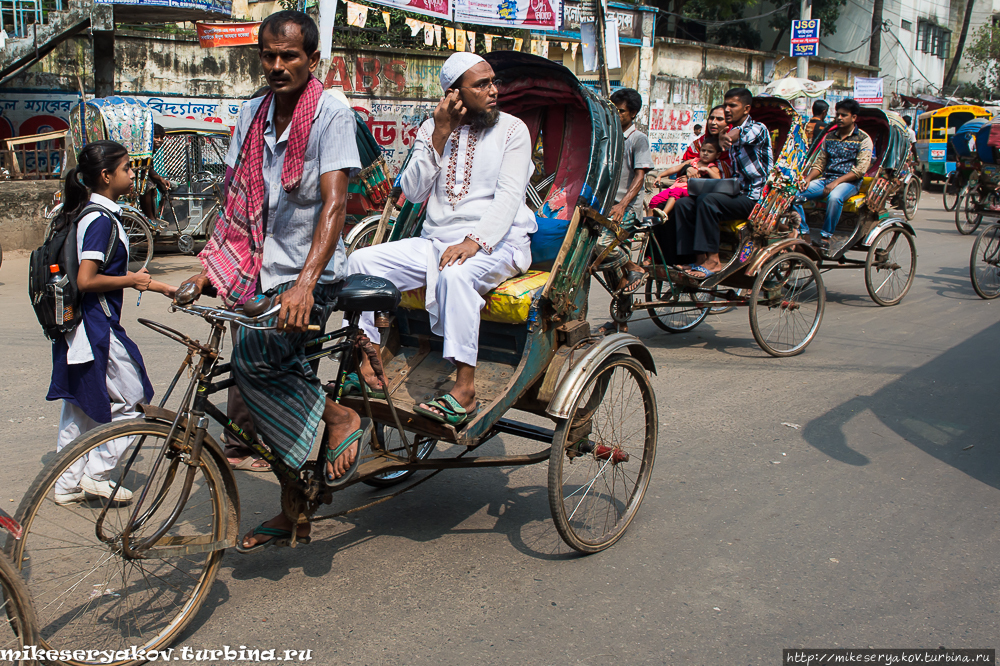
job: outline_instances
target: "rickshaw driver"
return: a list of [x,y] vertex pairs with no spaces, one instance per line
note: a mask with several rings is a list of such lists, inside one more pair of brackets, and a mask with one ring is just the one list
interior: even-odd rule
[[678,253],[682,255],[698,254],[697,262],[684,272],[695,280],[705,280],[723,267],[719,257],[720,233],[719,224],[723,221],[745,219],[750,215],[759,198],[771,168],[773,159],[770,134],[766,126],[748,116],[754,96],[746,88],[735,88],[725,92],[724,99],[726,120],[732,128],[727,132],[720,132],[720,143],[723,151],[729,151],[740,190],[736,196],[715,192],[680,199],[674,208],[677,223]]
[[[321,333],[307,330],[310,323],[324,323],[336,306],[338,284],[346,275],[346,252],[340,235],[345,221],[348,180],[361,166],[356,143],[354,114],[345,104],[323,93],[322,84],[312,75],[320,60],[318,27],[302,12],[280,11],[266,18],[259,29],[259,57],[271,92],[242,106],[226,163],[235,170],[227,188],[225,215],[220,217],[212,237],[200,256],[204,272],[190,279],[201,291],[211,282],[230,308],[262,292],[277,294],[281,305],[276,329],[254,330],[240,327],[232,359],[233,375],[263,442],[288,465],[298,470],[305,464],[322,420],[326,424],[329,441],[325,475],[329,481],[345,475],[358,453],[358,442],[363,433],[357,413],[326,398],[314,369],[306,360],[304,344]],[[287,545],[294,527],[283,511],[244,536],[237,548],[242,554],[273,545]],[[297,526],[298,542],[308,544],[310,524]]]
[[[820,233],[821,238],[812,242],[824,251],[829,251],[831,238],[840,219],[844,203],[857,193],[873,157],[873,142],[869,135],[857,126],[857,117],[860,112],[860,105],[853,99],[848,98],[838,102],[835,107],[838,126],[836,131],[826,136],[804,181],[806,186],[797,198],[797,202],[826,198],[826,209],[824,226]],[[804,221],[805,215],[801,205],[797,203],[796,209]]]
[[[420,126],[408,166],[400,175],[400,185],[408,201],[426,202],[426,218],[419,238],[408,238],[355,250],[348,259],[348,272],[381,276],[393,282],[402,292],[427,285],[425,305],[434,334],[444,336],[442,356],[457,366],[457,380],[451,391],[414,408],[416,412],[433,421],[459,426],[477,413],[475,378],[481,308],[485,305],[484,295],[507,279],[526,271],[531,263],[529,234],[537,229],[535,218],[524,199],[533,169],[531,138],[524,122],[497,109],[498,92],[492,67],[481,57],[464,51],[451,55],[441,68],[440,81],[444,93],[431,118]],[[365,358],[359,388],[379,391],[380,386]],[[361,326],[372,341],[381,339],[370,312],[361,317]]]

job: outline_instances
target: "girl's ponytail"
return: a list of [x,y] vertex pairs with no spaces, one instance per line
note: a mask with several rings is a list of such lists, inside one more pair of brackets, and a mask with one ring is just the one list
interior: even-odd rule
[[112,141],[103,140],[87,143],[77,156],[77,166],[67,171],[62,199],[63,205],[61,217],[52,227],[59,229],[73,219],[83,210],[89,200],[92,189],[103,171],[113,171],[120,165],[121,160],[128,157],[128,153],[124,146]]

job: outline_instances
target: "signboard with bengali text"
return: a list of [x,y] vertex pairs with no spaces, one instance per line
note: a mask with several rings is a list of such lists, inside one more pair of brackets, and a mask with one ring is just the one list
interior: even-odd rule
[[513,27],[536,30],[559,30],[561,22],[562,10],[558,0],[455,0],[455,22],[506,27]]
[[859,104],[882,105],[884,97],[883,92],[883,78],[867,78],[855,77],[854,82],[854,98]]
[[257,45],[260,22],[226,23],[209,23],[197,22],[196,27],[201,48],[242,46],[249,45]]
[[807,20],[792,20],[790,44],[790,56],[795,57],[819,57],[820,20],[815,19]]
[[106,4],[132,6],[146,6],[162,8],[193,10],[199,10],[215,14],[232,15],[232,0],[95,0],[95,4]]

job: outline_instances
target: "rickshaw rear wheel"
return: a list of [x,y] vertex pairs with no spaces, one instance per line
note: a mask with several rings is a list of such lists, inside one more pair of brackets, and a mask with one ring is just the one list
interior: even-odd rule
[[[19,506],[16,516],[24,528],[21,540],[7,545],[6,552],[23,574],[33,594],[37,616],[37,633],[39,648],[61,650],[87,645],[106,650],[158,650],[167,647],[188,626],[204,603],[215,580],[224,551],[220,549],[197,552],[199,546],[225,539],[230,522],[239,522],[235,507],[230,504],[222,472],[205,446],[186,502],[174,525],[156,542],[159,548],[193,543],[192,554],[147,551],[144,559],[127,558],[122,551],[120,532],[143,492],[148,491],[133,533],[137,540],[150,537],[164,524],[181,495],[188,467],[184,456],[163,457],[154,474],[154,465],[169,437],[171,425],[135,419],[98,426],[58,453],[37,476]],[[99,448],[128,441],[109,477],[134,493],[131,502],[114,502],[89,494],[81,501],[60,505],[55,502],[54,488],[58,479]],[[145,663],[145,659],[126,658],[111,662],[117,666]],[[106,663],[94,660],[65,660],[66,665]],[[97,519],[106,508],[102,534],[98,538]],[[130,467],[125,469],[137,447],[141,447]]]
[[[897,305],[907,293],[913,282],[917,261],[917,255],[913,235],[901,227],[890,227],[881,231],[874,239],[869,248],[865,264],[865,283],[869,294],[873,301],[882,306]],[[905,244],[899,244],[900,236],[906,240]]]
[[912,179],[906,186],[903,195],[903,202],[902,211],[906,220],[911,220],[915,217],[918,207],[921,195],[921,185],[914,179]]
[[757,276],[751,293],[749,315],[752,333],[759,346],[770,355],[777,357],[793,356],[802,352],[816,335],[821,322],[825,305],[825,289],[819,269],[813,261],[801,253],[791,252],[780,254],[769,261]]
[[[679,294],[675,305],[660,305],[646,308],[650,318],[656,326],[670,333],[682,333],[693,329],[705,320],[711,311],[711,307],[699,306],[699,301],[704,301],[710,299],[710,295],[700,292],[695,293],[684,291]],[[668,300],[672,295],[671,285],[669,281],[648,279],[646,284],[645,293],[647,302]]]
[[[37,622],[29,591],[19,571],[0,553],[0,588],[2,592],[0,599],[0,647],[0,653],[10,650],[21,651],[27,646],[37,645],[36,627]],[[35,662],[25,659],[11,662],[20,665]],[[13,540],[8,536],[8,540]]]
[[[407,457],[407,452],[404,444],[401,440],[397,429],[393,426],[380,423],[376,423],[373,429],[372,445],[377,441],[383,450],[400,457]],[[390,471],[363,479],[363,483],[373,487],[384,488],[392,486],[402,482],[414,474],[415,470],[407,471]],[[411,433],[406,433],[415,439],[415,444],[417,448],[417,459],[422,460],[428,457],[436,447],[437,440],[424,437]]]
[[977,212],[977,208],[981,203],[978,188],[967,188],[963,200],[955,210],[955,221],[957,229],[961,235],[970,235],[978,228],[982,221],[982,212]]
[[962,198],[964,187],[960,186],[958,170],[950,172],[945,180],[942,195],[943,204],[946,211],[951,211],[959,204]]
[[970,276],[975,291],[983,299],[990,300],[1000,296],[1000,223],[992,223],[983,229],[976,239],[972,249],[970,265]]
[[135,272],[148,267],[153,255],[154,248],[153,235],[149,224],[145,219],[133,212],[126,210],[122,212],[121,221],[129,241],[129,270]]
[[614,353],[593,370],[575,399],[569,417],[557,423],[551,449],[548,476],[548,495],[553,521],[561,537],[573,549],[586,554],[605,550],[619,540],[636,515],[650,480],[656,451],[658,421],[655,397],[645,369],[633,356]]

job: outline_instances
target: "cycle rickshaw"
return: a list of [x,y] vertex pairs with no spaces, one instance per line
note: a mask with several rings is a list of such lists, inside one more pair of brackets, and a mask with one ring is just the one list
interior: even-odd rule
[[[651,477],[657,441],[657,405],[648,374],[656,371],[650,354],[641,341],[625,333],[594,339],[587,321],[588,269],[599,228],[582,209],[604,210],[612,203],[622,156],[623,137],[614,107],[586,88],[563,66],[528,54],[495,52],[487,56],[499,78],[501,108],[522,118],[535,136],[541,136],[555,181],[545,196],[539,222],[541,235],[537,269],[506,282],[488,295],[483,317],[477,381],[481,412],[461,429],[426,421],[413,412],[413,405],[454,381],[453,368],[441,359],[441,340],[430,334],[427,315],[416,301],[399,303],[400,293],[381,277],[351,276],[340,290],[339,307],[345,311],[345,326],[310,343],[311,359],[340,354],[337,374],[326,390],[336,397],[345,376],[366,352],[386,379],[386,398],[342,398],[374,423],[356,470],[345,485],[361,482],[380,487],[401,483],[417,471],[548,463],[549,502],[557,531],[572,548],[582,552],[598,552],[616,543],[635,516]],[[173,308],[205,319],[212,327],[204,344],[159,323],[140,321],[185,346],[189,352],[169,390],[189,367],[194,373],[175,413],[161,405],[144,407],[145,418],[104,425],[76,441],[43,470],[18,508],[25,535],[5,548],[34,589],[41,644],[57,648],[84,644],[116,649],[153,650],[167,645],[188,625],[212,587],[224,549],[235,545],[240,533],[240,506],[236,483],[218,442],[205,430],[210,416],[268,458],[280,478],[283,510],[294,519],[307,520],[334,497],[320,466],[311,461],[300,473],[286,467],[265,446],[251,440],[210,402],[209,395],[231,386],[229,367],[219,355],[227,325],[268,326],[276,309],[258,302],[238,312],[193,303]],[[114,477],[133,492],[131,501],[101,500],[69,508],[55,505],[52,487],[61,474],[90,450],[112,441],[128,442]],[[467,455],[501,433],[542,443],[534,453],[519,455]],[[384,331],[382,349],[358,351],[361,310],[378,310],[377,323]],[[406,201],[392,230],[393,239],[419,232],[422,204]],[[548,428],[507,418],[510,409],[549,419],[555,426]],[[434,455],[439,440],[453,445]],[[141,662],[131,653],[116,663]],[[554,249],[541,241],[559,237]]]
[[[138,206],[138,198],[145,190],[149,179],[148,172],[153,156],[153,113],[143,102],[130,97],[111,96],[82,102],[70,110],[70,127],[75,152],[87,143],[98,140],[111,140],[122,144],[129,152],[132,167],[136,173],[132,193],[127,200],[118,202],[122,209],[121,221],[129,240],[130,263],[129,269],[133,271],[148,267],[154,251],[154,227]],[[56,206],[48,213],[53,218],[62,204]]]
[[991,134],[1000,135],[1000,122],[994,121],[979,128],[975,136],[975,147],[977,152],[978,178],[970,182],[962,204],[956,212],[962,209],[970,232],[978,227],[984,217],[995,218],[978,235],[973,245],[970,260],[970,275],[974,289],[981,298],[992,299],[1000,295],[1000,218],[1000,195],[1000,141],[991,140]]
[[[957,210],[964,197],[969,186],[977,180],[981,164],[978,159],[976,144],[976,137],[978,130],[990,123],[988,119],[978,118],[969,121],[958,127],[950,140],[951,148],[955,155],[955,169],[947,175],[943,189],[943,203],[946,211]],[[960,216],[956,213],[956,224],[958,231],[964,235],[970,234],[972,230],[965,227],[960,220]]]
[[[872,138],[874,155],[857,194],[846,201],[828,250],[820,255],[819,267],[822,272],[837,269],[864,269],[866,289],[874,302],[884,306],[894,305],[900,302],[912,284],[916,267],[915,231],[908,221],[915,213],[919,199],[920,181],[910,170],[910,143],[906,127],[900,116],[892,111],[863,107],[857,119],[858,126]],[[822,227],[826,201],[816,200],[802,204],[813,236],[817,238]],[[904,211],[904,219],[890,215],[887,211],[890,205]],[[863,253],[864,258],[852,256],[847,253]],[[819,149],[818,143],[814,148],[814,158]]]
[[[993,121],[980,124],[975,130],[974,136],[969,136],[964,143],[956,142],[956,151],[963,148],[971,153],[966,157],[975,169],[963,193],[961,200],[956,208],[956,225],[961,233],[970,234],[978,228],[984,217],[995,218],[1000,216],[1000,151],[996,139],[991,144],[991,133],[1000,133],[1000,122]],[[974,146],[975,152],[970,151]]]
[[[815,336],[821,322],[825,301],[825,289],[816,263],[820,257],[815,249],[793,233],[794,227],[784,218],[798,189],[798,183],[809,152],[802,120],[788,101],[773,97],[754,97],[749,115],[769,129],[775,161],[758,204],[749,219],[728,221],[721,224],[720,258],[724,267],[705,281],[694,280],[672,263],[673,247],[663,247],[654,233],[652,217],[636,230],[635,242],[639,245],[639,256],[650,259],[644,297],[624,294],[611,286],[619,283],[618,269],[598,268],[603,257],[597,257],[591,266],[596,278],[612,296],[611,318],[619,324],[649,318],[660,328],[672,333],[689,331],[705,320],[711,310],[733,306],[748,307],[751,330],[759,346],[769,354],[780,357],[800,354]],[[618,232],[618,227],[595,211],[587,209],[586,214]],[[645,310],[647,317],[634,317]]]

